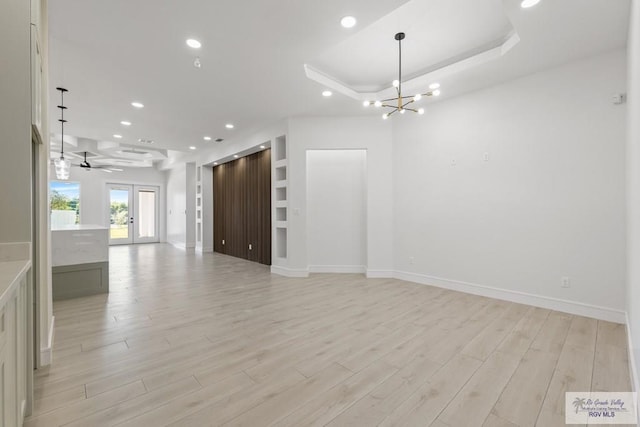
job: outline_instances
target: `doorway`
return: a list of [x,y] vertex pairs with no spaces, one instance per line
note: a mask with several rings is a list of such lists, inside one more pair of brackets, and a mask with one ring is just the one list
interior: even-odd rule
[[154,186],[115,184],[107,184],[109,199],[109,245],[124,244],[153,243],[159,242],[159,188]]

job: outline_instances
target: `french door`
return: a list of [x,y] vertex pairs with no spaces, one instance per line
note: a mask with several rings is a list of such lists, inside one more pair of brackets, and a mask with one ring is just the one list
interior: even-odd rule
[[152,186],[113,184],[107,184],[109,196],[109,220],[110,224],[109,237],[109,244],[153,243],[159,241],[159,231],[158,220],[159,202],[158,198],[159,188]]

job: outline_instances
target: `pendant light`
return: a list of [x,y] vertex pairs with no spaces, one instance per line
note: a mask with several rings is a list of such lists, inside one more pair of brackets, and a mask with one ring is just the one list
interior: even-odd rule
[[68,108],[64,106],[64,93],[68,91],[67,89],[60,87],[55,88],[60,91],[61,99],[61,105],[57,106],[60,109],[61,117],[58,121],[61,123],[61,149],[60,158],[54,160],[56,176],[57,180],[68,180],[70,175],[70,169],[71,165],[70,160],[64,158],[64,123],[68,122],[64,118],[64,110]]

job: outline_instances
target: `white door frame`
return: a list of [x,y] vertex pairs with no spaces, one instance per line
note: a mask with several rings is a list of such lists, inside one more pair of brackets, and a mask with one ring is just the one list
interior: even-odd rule
[[[128,238],[118,239],[112,239],[109,237],[109,245],[148,243],[155,243],[160,241],[159,230],[159,202],[160,190],[159,186],[151,185],[121,184],[107,183],[107,189],[109,216],[110,217],[111,190],[122,190],[128,192],[128,218],[127,222],[128,234]],[[155,224],[154,236],[150,237],[139,237],[139,222],[137,216],[140,209],[138,194],[142,191],[155,193],[155,216],[154,220]]]

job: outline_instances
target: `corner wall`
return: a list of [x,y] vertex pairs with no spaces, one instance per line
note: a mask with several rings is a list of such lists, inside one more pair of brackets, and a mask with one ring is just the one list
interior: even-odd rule
[[628,42],[628,105],[627,128],[627,215],[628,237],[627,241],[628,251],[627,255],[628,265],[627,300],[628,325],[629,330],[632,367],[634,372],[635,390],[639,391],[640,385],[638,381],[638,368],[640,368],[640,4],[639,0],[633,0],[630,18],[630,30]]
[[[625,130],[626,106],[612,104],[612,95],[626,90],[625,52],[620,50],[569,64],[429,106],[425,116],[406,116],[395,118],[393,139],[395,268],[400,278],[622,322],[625,309]],[[570,288],[561,287],[563,277],[569,277]]]

